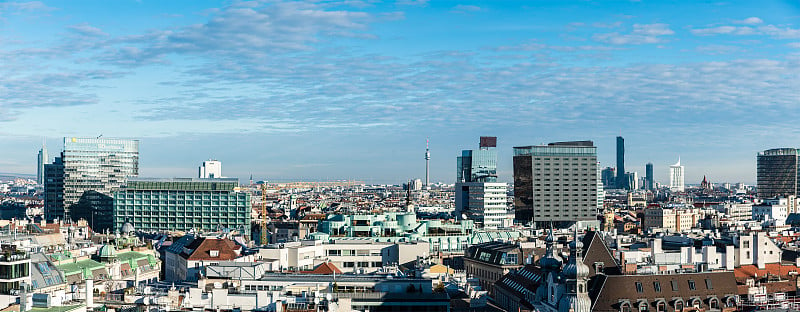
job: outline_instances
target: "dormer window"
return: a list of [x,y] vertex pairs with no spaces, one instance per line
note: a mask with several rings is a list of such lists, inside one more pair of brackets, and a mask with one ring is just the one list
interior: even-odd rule
[[213,257],[219,257],[219,250],[210,250],[210,256]]

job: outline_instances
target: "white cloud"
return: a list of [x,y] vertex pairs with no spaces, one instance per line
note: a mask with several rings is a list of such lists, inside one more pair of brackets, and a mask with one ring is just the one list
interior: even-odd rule
[[482,8],[478,6],[472,5],[467,5],[459,4],[452,8],[451,12],[458,13],[466,13],[477,12],[482,11]]
[[658,24],[634,24],[631,32],[627,34],[616,32],[599,34],[595,34],[592,38],[596,41],[617,45],[636,44],[652,44],[664,42],[663,36],[669,36],[674,34],[674,31],[670,29],[668,24],[656,23]]
[[723,26],[719,26],[707,28],[700,28],[692,29],[691,32],[696,35],[702,36],[717,35],[766,35],[778,39],[793,39],[800,38],[800,29],[788,27],[781,27],[773,25],[751,26],[735,26],[725,25]]
[[734,21],[734,23],[739,24],[753,25],[762,24],[763,22],[763,20],[757,17],[750,17],[743,20]]

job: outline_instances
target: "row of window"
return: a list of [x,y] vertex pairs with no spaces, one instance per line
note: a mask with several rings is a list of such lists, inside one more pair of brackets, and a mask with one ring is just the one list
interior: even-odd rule
[[[679,291],[679,285],[678,281],[672,280],[670,283],[672,291],[676,292]],[[660,281],[653,281],[653,288],[655,292],[661,292],[662,290]],[[635,287],[638,293],[644,293],[644,285],[640,282],[635,282]],[[688,280],[688,286],[687,284],[689,290],[696,290],[696,284],[694,280]],[[707,290],[712,290],[713,287],[711,279],[705,279],[705,285]]]
[[382,262],[370,262],[365,261],[361,262],[343,262],[343,267],[348,268],[352,268],[356,267],[357,264],[359,268],[365,268],[369,267],[378,268],[383,266]]

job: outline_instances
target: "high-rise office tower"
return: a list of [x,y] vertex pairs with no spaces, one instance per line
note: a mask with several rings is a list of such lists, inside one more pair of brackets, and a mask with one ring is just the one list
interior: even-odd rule
[[43,185],[45,181],[45,171],[44,167],[48,162],[49,158],[46,146],[44,141],[42,147],[38,153],[37,158],[37,184]]
[[462,150],[462,156],[457,157],[457,182],[497,182],[497,154],[496,147],[497,137],[480,137],[479,150]]
[[514,189],[515,217],[518,222],[526,223],[531,222],[537,227],[547,226],[552,221],[559,227],[569,226],[579,220],[586,224],[597,221],[598,212],[602,206],[602,186],[599,175],[596,148],[591,141],[575,141],[573,142],[558,142],[540,146],[532,146],[514,147]]
[[611,189],[616,187],[616,177],[615,168],[611,167],[607,167],[601,170],[601,178],[604,189],[605,188]]
[[112,228],[112,192],[127,182],[127,178],[138,176],[138,140],[99,138],[64,138],[64,149],[60,156],[47,170],[48,180],[60,174],[62,181],[45,182],[45,197],[53,200],[46,200],[45,212],[46,218],[51,219],[55,218],[77,220],[81,218],[87,220],[92,228],[97,231]]
[[800,193],[798,181],[800,177],[800,170],[798,170],[798,166],[800,154],[800,149],[792,148],[777,148],[764,151],[757,154],[757,192],[759,198],[771,198],[781,196],[796,196]]
[[495,228],[509,226],[513,221],[507,212],[507,183],[497,182],[497,166],[496,137],[480,137],[479,150],[462,150],[462,156],[457,157],[457,177],[455,203],[456,201],[455,214],[457,218],[465,217],[473,220],[487,228]]
[[655,188],[654,179],[654,173],[653,168],[654,168],[652,163],[648,163],[646,164],[645,183],[645,189],[649,190],[653,190]]
[[625,151],[624,142],[624,138],[620,136],[616,137],[616,171],[617,175],[616,182],[617,180],[616,186],[620,189],[627,189],[628,181],[626,174],[624,163],[624,157]]
[[198,174],[198,178],[222,178],[221,169],[221,165],[222,167],[221,161],[213,160],[208,160],[203,162],[201,166],[198,169],[199,173]]
[[676,192],[681,192],[685,190],[684,182],[684,178],[685,174],[684,170],[684,166],[682,166],[680,162],[680,157],[676,164],[670,166],[670,190]]

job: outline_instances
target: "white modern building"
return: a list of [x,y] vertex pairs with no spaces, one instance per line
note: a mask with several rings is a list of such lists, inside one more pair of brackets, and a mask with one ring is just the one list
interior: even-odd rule
[[670,166],[670,190],[676,192],[681,192],[685,190],[684,182],[685,170],[684,166],[682,166],[680,162],[680,157],[677,163]]
[[500,228],[510,226],[513,222],[513,216],[507,213],[507,184],[500,182],[462,182],[456,183],[455,210],[456,216],[460,217],[463,215],[467,218],[483,224],[484,228]]
[[199,171],[198,178],[222,178],[221,167],[222,166],[221,161],[213,160],[208,160],[203,162],[203,164],[199,167]]

